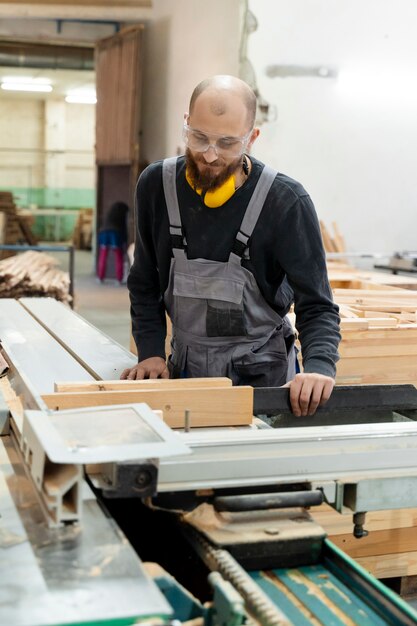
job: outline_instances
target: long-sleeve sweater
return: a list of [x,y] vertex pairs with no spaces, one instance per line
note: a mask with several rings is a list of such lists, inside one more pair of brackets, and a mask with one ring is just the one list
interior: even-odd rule
[[[302,349],[304,372],[313,372],[335,377],[340,337],[338,307],[333,301],[326,268],[325,257],[317,215],[309,195],[297,181],[278,172],[249,242],[249,260],[243,260],[242,265],[252,272],[265,299],[282,318],[294,302],[297,328]],[[136,235],[134,260],[128,279],[131,307],[132,329],[140,360],[155,356],[165,357],[166,322],[163,295],[167,287],[172,253],[168,216],[162,181],[162,160],[147,167],[140,176],[136,192]],[[227,261],[247,206],[263,167],[261,162],[251,157],[252,169],[247,180],[224,205],[216,208],[206,208],[200,195],[193,190],[185,179],[185,157],[180,157],[177,162],[177,187],[182,225],[187,244],[187,255],[189,259],[201,258],[223,262]]]

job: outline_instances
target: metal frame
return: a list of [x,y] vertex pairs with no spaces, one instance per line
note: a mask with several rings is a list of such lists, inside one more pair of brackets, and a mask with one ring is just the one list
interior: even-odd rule
[[[158,492],[222,489],[232,487],[272,485],[307,482],[313,484],[315,488],[322,487],[327,499],[339,510],[345,510],[343,499],[344,486],[372,480],[384,484],[390,481],[410,479],[415,489],[397,490],[397,502],[390,502],[389,508],[412,507],[417,505],[417,423],[398,422],[385,424],[365,424],[350,426],[332,426],[255,430],[203,430],[180,434],[193,452],[191,456],[161,460],[158,485]],[[380,499],[375,488],[375,497],[371,507],[377,509],[380,504],[386,504],[382,493]]]

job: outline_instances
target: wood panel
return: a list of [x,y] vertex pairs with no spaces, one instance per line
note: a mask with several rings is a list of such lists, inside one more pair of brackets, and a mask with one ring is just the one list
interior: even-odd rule
[[140,108],[141,96],[142,60],[142,45],[143,25],[121,30],[117,35],[98,41],[96,48],[96,78],[97,98],[96,121],[96,160],[99,165],[110,164],[127,164],[138,160],[139,156]]

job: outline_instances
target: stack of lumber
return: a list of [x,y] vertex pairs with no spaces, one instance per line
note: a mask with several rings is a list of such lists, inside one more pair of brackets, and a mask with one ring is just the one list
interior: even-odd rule
[[44,297],[49,296],[66,303],[70,303],[69,288],[69,275],[56,267],[58,263],[55,259],[44,253],[29,251],[0,261],[0,298],[14,298],[39,296]]
[[342,341],[339,350],[341,358],[337,367],[337,384],[390,384],[411,383],[417,385],[417,293],[411,290],[369,283],[362,283],[361,288],[333,288],[334,299],[340,308]]
[[72,240],[73,244],[76,249],[91,249],[92,245],[93,219],[93,209],[90,208],[86,209],[81,209],[78,214],[78,218],[73,231]]
[[365,529],[369,531],[369,535],[358,540],[353,535],[353,524],[351,516],[341,515],[327,505],[323,505],[309,512],[312,516],[326,531],[330,540],[377,578],[405,577],[417,575],[417,508],[369,512],[366,516]]
[[337,223],[333,221],[332,223],[333,233],[327,228],[324,222],[320,219],[320,226],[324,248],[327,253],[342,253],[346,252],[346,247],[344,239],[342,235],[339,230]]
[[[0,191],[0,243],[5,244],[18,244],[22,243],[32,245],[36,245],[37,241],[30,228],[30,223],[27,218],[18,215],[16,206],[14,202],[12,193],[8,192]],[[14,254],[12,251],[0,251],[0,259],[8,257]]]

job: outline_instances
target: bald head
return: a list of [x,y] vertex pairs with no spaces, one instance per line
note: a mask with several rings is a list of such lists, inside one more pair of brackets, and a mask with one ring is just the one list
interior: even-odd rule
[[203,95],[212,114],[219,117],[228,114],[233,113],[234,104],[237,98],[244,105],[247,115],[246,117],[247,131],[253,128],[255,123],[256,111],[256,96],[252,89],[242,80],[233,76],[225,75],[217,75],[199,83],[194,90],[190,100],[189,113],[192,114],[197,100]]

